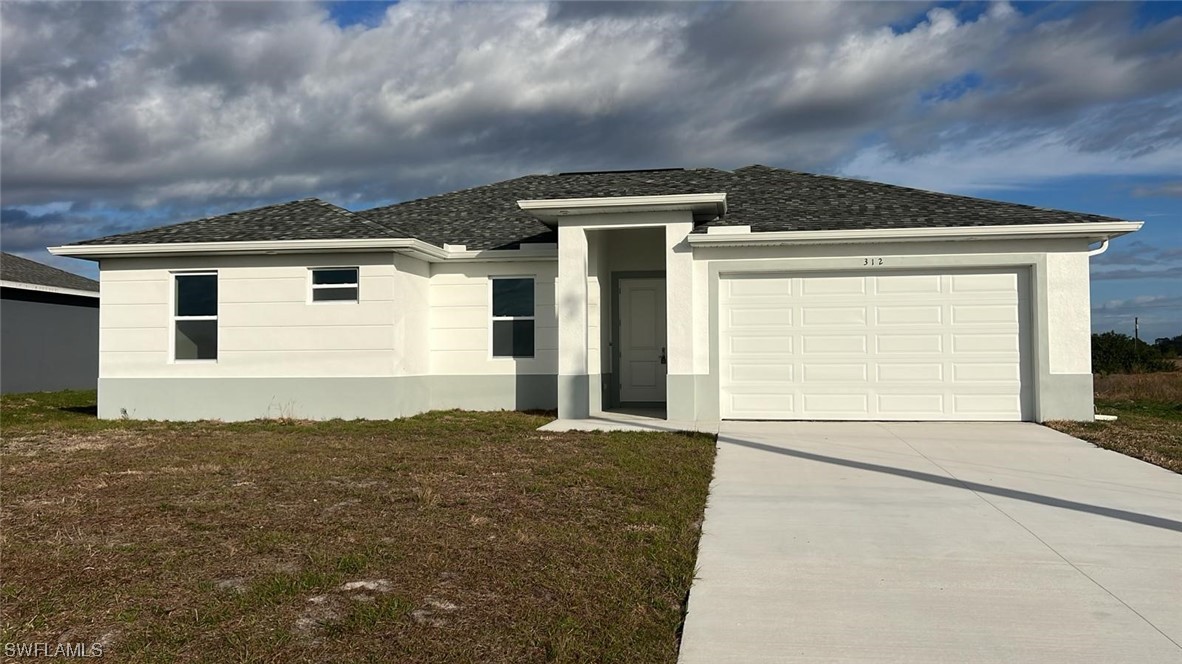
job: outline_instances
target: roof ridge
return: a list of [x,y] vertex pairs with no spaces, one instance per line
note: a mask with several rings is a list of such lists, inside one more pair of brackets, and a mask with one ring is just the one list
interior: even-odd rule
[[396,207],[404,205],[462,193],[493,186],[502,185],[512,182],[531,178],[546,177],[555,177],[555,174],[528,174],[494,182],[475,185],[461,189],[443,192],[397,202],[391,203],[387,205],[379,206],[358,212],[358,214],[364,214]]

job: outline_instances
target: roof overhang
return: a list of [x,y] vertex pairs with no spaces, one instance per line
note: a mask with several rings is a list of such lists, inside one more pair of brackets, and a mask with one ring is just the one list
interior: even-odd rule
[[558,224],[561,218],[580,215],[646,212],[690,211],[698,221],[707,221],[726,215],[726,193],[689,194],[552,199],[522,200],[517,201],[519,208],[543,222],[552,225]]
[[1081,238],[1095,243],[1137,231],[1144,223],[1139,221],[1112,222],[951,227],[801,231],[752,232],[749,226],[722,226],[709,228],[706,233],[689,234],[688,241],[693,247],[728,246],[767,246],[797,244],[841,244],[875,242],[961,241],[976,240]]
[[100,294],[96,291],[59,287],[4,280],[0,280],[0,287],[5,288],[11,288],[30,291],[95,298],[99,298]]
[[389,251],[406,255],[430,262],[465,261],[552,260],[557,257],[557,247],[553,244],[527,244],[518,249],[504,250],[468,250],[462,245],[448,245],[443,248],[412,238],[384,238],[380,239],[343,239],[215,242],[90,245],[70,245],[47,248],[51,254],[93,260],[116,258],[151,257],[190,255],[268,255],[314,253],[356,253]]

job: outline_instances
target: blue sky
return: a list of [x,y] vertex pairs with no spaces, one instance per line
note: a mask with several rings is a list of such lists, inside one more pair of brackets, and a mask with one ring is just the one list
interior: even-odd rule
[[1141,317],[1144,338],[1182,333],[1182,3],[608,3],[574,2],[94,3],[38,2],[0,4],[0,203],[0,242],[5,250],[92,275],[93,264],[50,257],[43,247],[312,195],[357,209],[538,172],[678,166],[731,168],[756,163],[898,183],[910,186],[1145,221],[1146,227],[1093,260],[1093,318],[1096,329],[1131,331],[1133,316]]

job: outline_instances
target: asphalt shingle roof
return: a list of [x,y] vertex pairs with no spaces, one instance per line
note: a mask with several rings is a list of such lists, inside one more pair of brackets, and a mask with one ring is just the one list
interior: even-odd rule
[[321,201],[311,199],[81,243],[102,244],[343,238],[413,237],[434,245],[463,244],[469,249],[511,248],[523,243],[556,242],[556,232],[517,207],[517,200],[603,197],[725,192],[728,206],[726,217],[702,223],[694,232],[703,232],[710,225],[750,225],[753,232],[1040,224],[1110,222],[1113,218],[927,191],[886,184],[807,173],[756,165],[729,171],[708,168],[534,175],[354,213]]
[[110,236],[78,243],[84,245],[98,245],[163,243],[344,239],[357,239],[395,237],[406,237],[399,229],[386,227],[348,210],[315,198],[309,198],[134,232]]
[[34,285],[99,292],[99,282],[84,277],[8,253],[1,253],[0,258],[0,280]]

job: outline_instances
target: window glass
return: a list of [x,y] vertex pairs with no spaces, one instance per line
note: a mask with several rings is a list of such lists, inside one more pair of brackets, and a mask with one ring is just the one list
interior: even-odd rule
[[341,287],[339,288],[323,288],[313,289],[312,294],[313,301],[356,301],[358,298],[358,291],[357,287]]
[[530,278],[510,278],[508,279],[494,279],[492,283],[492,305],[494,317],[534,317],[534,281]]
[[175,359],[180,360],[211,360],[217,358],[217,320],[185,320],[176,320]]
[[343,269],[314,269],[312,274],[313,280],[313,284],[320,285],[343,284],[354,284],[358,283],[358,270],[355,268],[345,268]]
[[176,316],[217,316],[217,275],[176,275]]
[[493,320],[493,356],[498,357],[534,357],[534,320]]

